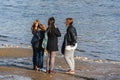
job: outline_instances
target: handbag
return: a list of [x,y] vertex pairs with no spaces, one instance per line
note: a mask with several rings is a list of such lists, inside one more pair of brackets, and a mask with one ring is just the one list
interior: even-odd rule
[[47,47],[48,37],[47,32],[46,30],[42,43],[42,48],[46,49]]

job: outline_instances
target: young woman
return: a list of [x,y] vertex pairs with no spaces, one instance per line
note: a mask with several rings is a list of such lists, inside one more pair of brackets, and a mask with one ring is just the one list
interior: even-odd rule
[[58,37],[62,36],[61,35],[60,31],[59,30],[56,26],[55,24],[55,20],[54,17],[50,17],[52,18],[49,18],[48,22],[48,26],[47,30],[48,38],[47,48],[48,52],[47,64],[46,71],[48,73],[55,73],[54,69],[54,65],[55,61],[56,51],[58,51]]
[[74,56],[74,52],[77,46],[77,33],[75,27],[73,27],[72,23],[73,25],[73,19],[71,18],[67,18],[66,21],[66,25],[67,29],[66,33],[64,37],[64,41],[62,47],[62,52],[64,55],[66,61],[69,66],[70,69],[65,73],[67,73],[74,74],[75,72],[75,65]]
[[33,36],[32,40],[31,40],[33,51],[33,69],[35,70],[39,70],[40,68],[40,71],[43,67],[43,64],[44,50],[42,47],[42,42],[44,37],[45,29],[46,31],[46,26],[42,24],[40,24],[39,20],[35,20],[31,28]]

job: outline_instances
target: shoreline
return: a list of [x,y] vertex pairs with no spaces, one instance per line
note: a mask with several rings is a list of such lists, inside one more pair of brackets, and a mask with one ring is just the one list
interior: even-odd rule
[[[120,80],[120,63],[105,62],[97,60],[95,61],[87,58],[79,57],[75,57],[76,67],[76,73],[73,75],[71,75],[65,74],[65,70],[69,69],[62,55],[57,55],[56,58],[55,70],[58,72],[54,75],[50,75],[42,72],[37,72],[33,70],[31,70],[32,68],[32,61],[31,59],[32,55],[32,51],[31,49],[21,48],[0,48],[0,76],[3,75],[17,75],[30,77],[33,80],[58,80],[56,79],[65,80],[97,80]],[[46,57],[45,55],[45,59],[46,61]],[[4,62],[4,66],[3,64]],[[5,74],[2,74],[3,73]]]
[[[0,48],[0,51],[1,53],[0,53],[0,59],[2,57],[3,58],[3,57],[13,57],[13,58],[20,58],[20,57],[32,57],[33,52],[32,52],[32,48],[28,48],[26,47],[26,48],[11,48],[11,47],[10,48],[5,48],[5,47]],[[82,60],[82,61],[86,61],[86,62],[96,62],[96,63],[113,63],[113,64],[120,64],[120,61],[112,61],[112,60],[101,60],[101,59],[92,59],[92,58],[88,58],[88,57],[82,57],[82,56],[74,56],[75,60]],[[63,57],[63,55],[61,53],[57,53],[57,55],[56,55],[57,57]],[[46,56],[47,54],[46,52],[44,56]],[[9,54],[9,55],[4,55],[4,54]],[[25,53],[25,54],[22,54],[22,53]],[[23,52],[21,53],[21,51]],[[16,54],[15,56],[14,54]],[[10,52],[11,52],[11,53]],[[4,53],[4,54],[3,53]],[[14,56],[13,55],[14,55]]]

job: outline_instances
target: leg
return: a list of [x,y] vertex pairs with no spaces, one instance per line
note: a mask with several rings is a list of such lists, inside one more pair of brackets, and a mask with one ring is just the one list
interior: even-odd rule
[[33,46],[35,45],[32,45],[33,51],[33,69],[35,69],[35,67],[37,64],[37,51],[35,47]]
[[74,54],[74,50],[71,50],[71,54],[70,59],[72,63],[71,68],[72,71],[76,70],[75,69],[75,65]]
[[52,51],[51,54],[50,58],[51,56],[50,61],[50,71],[53,71],[55,62],[56,52],[57,51]]
[[39,51],[36,47],[36,51],[35,60],[35,70],[37,70],[38,72],[39,68]]
[[41,60],[41,68],[43,68],[44,58],[44,50],[42,50],[42,52],[41,57],[42,55]]
[[49,52],[47,57],[46,64],[46,72],[48,72],[50,68],[50,54]]
[[66,61],[69,66],[70,70],[74,70],[74,51],[72,50],[65,50],[65,56],[64,56]]
[[39,62],[38,60],[39,64],[39,67],[40,69],[43,68],[43,63],[44,59],[43,61],[44,57],[44,52],[45,51],[41,50],[39,52]]

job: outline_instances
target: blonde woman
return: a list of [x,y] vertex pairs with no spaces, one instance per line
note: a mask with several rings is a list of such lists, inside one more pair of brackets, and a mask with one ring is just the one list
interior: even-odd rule
[[33,50],[33,69],[39,71],[37,70],[42,70],[43,68],[43,63],[44,53],[44,49],[42,47],[42,43],[46,29],[46,26],[42,24],[41,25],[39,20],[35,20],[33,23],[32,27],[31,28],[31,32],[32,30],[33,37],[31,41]]

